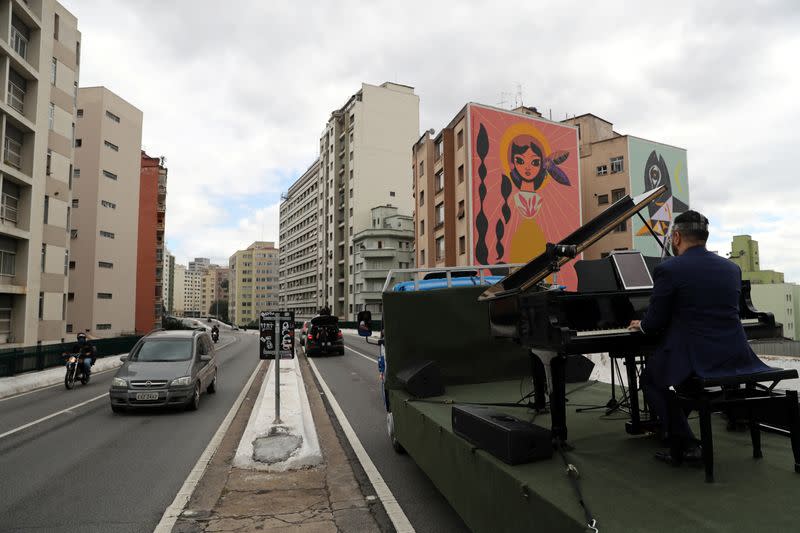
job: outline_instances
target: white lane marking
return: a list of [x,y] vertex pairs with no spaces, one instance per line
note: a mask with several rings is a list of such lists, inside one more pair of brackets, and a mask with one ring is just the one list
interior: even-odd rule
[[384,507],[397,533],[413,533],[416,532],[386,483],[380,474],[364,448],[331,391],[322,377],[313,359],[307,358],[309,363],[327,398],[345,434],[361,465],[368,477]]
[[159,523],[154,529],[154,533],[170,533],[179,517],[200,481],[237,413],[244,399],[263,364],[265,360],[261,360],[253,372],[223,421],[187,477],[171,504],[165,511]]
[[33,426],[62,414],[68,413],[77,408],[107,396],[110,393],[105,393],[75,405],[51,414],[8,431],[0,435],[0,439],[1,439]]
[[[55,384],[31,390],[26,392],[3,398],[0,398],[0,402],[10,400],[31,394],[45,390],[57,387],[63,386],[63,381],[59,381],[61,382]],[[105,370],[91,373],[91,376],[95,376],[114,371],[118,370],[119,366]],[[115,357],[113,356],[107,356],[110,357]]]
[[365,354],[346,345],[345,344],[345,348],[346,348],[358,355],[374,363],[377,362],[377,358],[374,358],[369,356]]

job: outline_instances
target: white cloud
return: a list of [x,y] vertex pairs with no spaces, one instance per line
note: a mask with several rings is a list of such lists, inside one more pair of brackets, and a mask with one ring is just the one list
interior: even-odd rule
[[[245,0],[227,4],[196,0],[156,1],[62,0],[77,17],[83,35],[81,85],[104,84],[145,111],[144,143],[151,155],[166,155],[169,168],[167,235],[181,261],[205,254],[222,258],[261,236],[258,216],[274,216],[264,230],[266,240],[277,240],[277,214],[266,209],[244,214],[233,206],[270,205],[316,156],[319,135],[329,115],[365,82],[397,81],[415,86],[421,98],[421,129],[440,128],[469,100],[495,105],[520,82],[525,102],[558,119],[589,111],[614,122],[617,131],[688,148],[692,205],[711,217],[717,249],[728,250],[721,240],[736,232],[750,233],[760,241],[763,267],[786,271],[788,278],[800,282],[800,230],[792,221],[800,206],[794,159],[800,75],[794,66],[800,45],[800,4],[794,1],[634,2],[591,3],[571,1],[550,4],[516,1],[495,4],[473,1],[445,2],[268,2]],[[218,241],[211,247],[197,234],[198,227]],[[254,221],[240,226],[240,217]]]

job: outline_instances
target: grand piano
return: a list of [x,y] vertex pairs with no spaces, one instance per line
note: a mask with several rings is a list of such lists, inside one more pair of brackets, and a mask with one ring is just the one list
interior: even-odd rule
[[[566,263],[663,194],[666,188],[662,186],[635,197],[625,196],[599,215],[556,244],[548,244],[546,251],[484,292],[479,299],[489,301],[491,331],[495,336],[511,338],[527,347],[541,360],[548,380],[553,438],[563,444],[567,438],[565,383],[566,359],[572,355],[607,352],[613,357],[625,358],[630,394],[631,420],[626,427],[631,434],[642,432],[636,385],[636,357],[644,356],[653,349],[658,340],[644,334],[627,330],[630,321],[645,316],[652,288],[623,289],[616,284],[609,285],[603,290],[581,290],[581,285],[597,286],[585,280],[593,268],[576,269],[578,276],[578,292],[566,291],[548,284],[545,280]],[[743,281],[739,312],[748,339],[782,337],[782,328],[771,313],[758,312],[751,303],[749,282]],[[543,402],[541,382],[537,388],[539,408]]]

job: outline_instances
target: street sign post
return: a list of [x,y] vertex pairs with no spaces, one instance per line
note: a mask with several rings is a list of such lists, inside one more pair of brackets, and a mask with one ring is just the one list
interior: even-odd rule
[[294,358],[294,311],[262,311],[259,316],[259,336],[260,340],[259,353],[260,359],[275,358],[275,417],[274,424],[282,423],[280,416],[280,358]]

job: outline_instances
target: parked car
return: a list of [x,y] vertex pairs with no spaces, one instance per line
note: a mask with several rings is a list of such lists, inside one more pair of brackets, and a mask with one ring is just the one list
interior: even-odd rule
[[299,341],[301,346],[304,346],[306,337],[308,335],[309,321],[304,321],[301,328],[300,333]]
[[327,315],[320,315],[311,319],[305,341],[305,352],[308,356],[335,353],[339,355],[344,355],[344,343],[342,333],[338,326],[338,317]]
[[112,380],[110,395],[111,409],[117,413],[132,408],[160,406],[176,406],[194,410],[198,409],[202,392],[216,393],[218,369],[214,345],[208,333],[200,329],[188,330],[157,330],[140,339],[128,355],[121,358],[123,363]]

